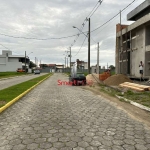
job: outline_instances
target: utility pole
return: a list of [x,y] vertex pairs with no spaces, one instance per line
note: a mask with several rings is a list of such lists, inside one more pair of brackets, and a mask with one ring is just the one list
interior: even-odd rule
[[25,74],[26,72],[26,50],[25,52]]
[[97,56],[97,74],[99,74],[99,41],[98,43]]
[[68,67],[68,55],[67,57],[67,69]]
[[37,59],[37,68],[38,66],[38,57]]
[[90,17],[89,19],[89,25],[88,38],[88,72],[90,75]]
[[70,48],[70,74],[71,72],[71,46]]
[[122,73],[122,68],[121,68],[123,65],[123,50],[122,37],[122,31],[121,18],[121,9],[120,11],[120,34],[121,32],[120,39],[120,57],[119,61],[120,59],[122,60],[118,63],[120,64],[119,67],[120,69],[120,73]]
[[66,71],[66,56],[65,58],[65,73]]
[[36,64],[36,56],[35,58],[35,66]]

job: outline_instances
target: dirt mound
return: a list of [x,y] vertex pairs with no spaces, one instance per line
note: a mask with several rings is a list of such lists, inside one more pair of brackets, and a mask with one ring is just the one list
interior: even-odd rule
[[92,80],[93,78],[92,74],[88,74],[86,77],[87,80]]
[[132,80],[131,80],[126,76],[122,74],[116,74],[118,75],[113,75],[109,77],[105,80],[104,79],[104,84],[108,85],[112,85],[117,86],[122,83],[127,82],[132,82]]

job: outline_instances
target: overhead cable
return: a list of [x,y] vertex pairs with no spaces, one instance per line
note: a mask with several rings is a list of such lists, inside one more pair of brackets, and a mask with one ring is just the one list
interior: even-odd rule
[[73,56],[76,56],[80,51],[87,37],[85,35],[85,38],[80,48],[76,54]]
[[11,50],[2,44],[0,44],[0,45],[8,50]]
[[92,17],[95,12],[101,4],[103,0],[99,0],[99,5],[97,7],[89,17],[90,19]]
[[[90,32],[93,32],[97,30],[112,20],[120,14],[120,12],[118,13],[107,21],[105,23],[93,30]],[[122,12],[126,9],[133,3],[137,0],[134,0],[124,8],[120,11]]]
[[82,24],[80,28],[79,34],[77,34],[75,41],[72,45],[71,43],[71,48],[73,46],[78,39],[80,34],[83,34],[85,32],[82,32],[83,29],[86,24],[86,23],[88,20],[88,18],[92,17],[92,16],[101,4],[103,0],[99,0],[92,10],[86,18]]
[[61,39],[77,36],[75,35],[68,36],[64,37],[52,38],[47,38],[39,39],[41,38],[36,38],[22,37],[14,36],[1,33],[0,34],[1,35],[9,37],[16,38],[27,39],[40,40],[46,40],[57,39]]

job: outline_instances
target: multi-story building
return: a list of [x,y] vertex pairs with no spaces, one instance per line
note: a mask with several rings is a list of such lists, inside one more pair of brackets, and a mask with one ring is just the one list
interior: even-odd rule
[[150,0],[146,0],[127,15],[127,19],[131,21],[136,21],[130,25],[123,25],[117,24],[116,29],[116,56],[115,60],[116,64],[116,73],[120,73],[125,74],[131,77],[140,77],[139,70],[139,65],[141,60],[144,64],[144,77],[150,77]]
[[[88,63],[78,59],[76,59],[77,64],[77,68],[80,69],[88,69]],[[71,62],[71,67],[74,63],[76,62]]]
[[25,55],[12,55],[12,51],[7,50],[3,50],[2,53],[2,55],[0,55],[0,72],[9,72],[7,71],[13,72],[17,70],[19,68],[25,69],[25,66],[27,70],[29,67],[29,63],[30,61],[28,57],[25,58]]

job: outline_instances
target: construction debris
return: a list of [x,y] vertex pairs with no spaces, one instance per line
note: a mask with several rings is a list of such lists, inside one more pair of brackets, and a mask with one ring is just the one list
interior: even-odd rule
[[124,83],[119,85],[120,87],[124,87],[132,89],[140,92],[145,91],[150,91],[150,86],[141,85],[133,83],[125,82]]
[[132,80],[131,80],[126,76],[122,74],[115,74],[117,75],[113,75],[109,77],[105,80],[104,79],[104,84],[108,85],[109,86],[118,86],[118,85],[123,83],[126,82],[132,82]]

